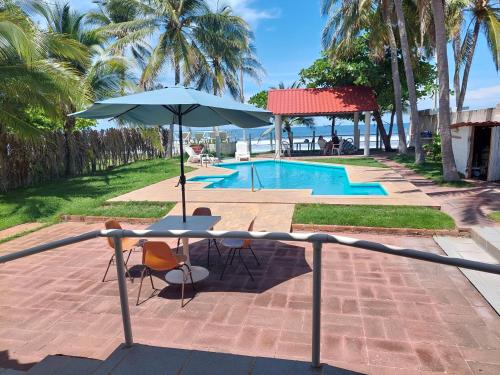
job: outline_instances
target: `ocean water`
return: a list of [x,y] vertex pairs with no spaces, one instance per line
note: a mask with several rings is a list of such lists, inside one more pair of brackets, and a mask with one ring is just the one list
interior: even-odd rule
[[380,183],[351,183],[343,166],[321,165],[297,162],[269,160],[265,161],[230,163],[223,163],[218,166],[236,171],[228,176],[197,176],[189,180],[210,183],[206,188],[237,188],[250,189],[252,185],[252,166],[254,170],[254,188],[259,189],[312,189],[312,195],[388,195]]
[[[331,125],[316,125],[311,127],[301,126],[292,126],[294,142],[302,142],[306,139],[312,141],[314,131],[316,141],[320,135],[329,141],[331,138]],[[266,128],[246,129],[247,138],[251,139],[251,144],[252,152],[256,153],[263,152],[267,152],[271,150],[271,137],[274,146],[274,130],[268,134],[263,136],[262,135]],[[339,124],[334,127],[338,136],[342,138],[353,138],[354,132],[354,125],[350,124]],[[239,128],[224,129],[224,127],[220,127],[220,131],[228,132],[228,136],[231,141],[238,141],[244,139],[244,130]],[[375,147],[376,143],[376,132],[377,128],[376,124],[371,124],[370,131],[370,147]],[[212,128],[185,128],[185,131],[190,131],[193,137],[195,133],[211,132]],[[391,139],[391,144],[394,148],[398,146],[398,134],[397,127],[394,126]],[[360,139],[360,148],[362,149],[364,145],[364,124],[359,123]],[[406,134],[408,134],[409,124],[404,124]],[[287,138],[287,134],[285,131],[282,136],[285,141]],[[388,131],[389,126],[385,125],[386,131]],[[320,148],[316,144],[316,149]]]

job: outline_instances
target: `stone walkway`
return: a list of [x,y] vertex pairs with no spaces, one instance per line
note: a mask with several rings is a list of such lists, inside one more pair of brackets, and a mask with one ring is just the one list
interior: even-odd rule
[[[291,232],[292,219],[294,211],[294,204],[267,204],[245,203],[227,203],[199,202],[195,203],[187,202],[186,207],[186,211],[188,215],[192,213],[196,207],[209,207],[213,215],[222,216],[221,221],[213,228],[216,230],[240,230],[248,228],[248,224],[255,218],[254,231],[266,231]],[[169,215],[182,215],[182,206],[179,202],[169,213]]]
[[441,186],[394,161],[382,156],[373,156],[377,159],[387,165],[414,185],[420,190],[432,198],[440,205],[442,210],[454,218],[458,227],[469,227],[474,225],[489,226],[499,225],[486,216],[489,212],[500,210],[500,183],[475,181],[474,187],[461,188]]
[[[323,250],[322,361],[330,366],[371,374],[500,374],[500,318],[457,268],[444,266],[331,244],[327,244]],[[135,307],[139,282],[127,282],[135,342],[154,346],[306,361],[310,360],[312,266],[312,249],[308,243],[259,241],[253,247],[263,263],[259,268],[250,257],[247,261],[257,281],[252,282],[239,262],[230,267],[223,281],[219,281],[220,265],[213,266],[209,279],[198,285],[199,292],[185,308],[180,308],[179,289],[164,284],[161,273],[156,275],[154,284],[163,289],[160,294]],[[101,279],[111,252],[101,237],[85,242],[0,265],[0,367],[26,369],[51,354],[62,354],[104,359],[122,342],[122,324],[114,269],[109,276],[111,280],[102,284]],[[102,224],[61,223],[0,245],[0,252],[7,252],[90,230],[100,228]],[[359,238],[442,253],[431,238],[362,234]],[[193,263],[204,265],[206,261],[206,242],[200,240],[191,246]],[[131,258],[132,273],[137,277],[141,254],[137,251]],[[144,283],[143,294],[145,300],[151,292],[149,283]],[[174,247],[176,239],[168,239]]]

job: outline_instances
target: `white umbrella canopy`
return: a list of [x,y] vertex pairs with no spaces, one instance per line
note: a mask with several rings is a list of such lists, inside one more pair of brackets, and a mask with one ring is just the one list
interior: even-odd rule
[[183,216],[183,221],[186,222],[185,192],[184,155],[182,137],[182,126],[197,127],[217,126],[231,124],[244,128],[251,128],[269,125],[272,113],[254,106],[245,104],[197,90],[180,86],[166,88],[117,97],[95,102],[92,106],[83,111],[71,114],[70,116],[92,119],[114,119],[119,118],[133,123],[145,125],[155,125],[178,124],[180,149],[181,169],[180,181],[181,185]]

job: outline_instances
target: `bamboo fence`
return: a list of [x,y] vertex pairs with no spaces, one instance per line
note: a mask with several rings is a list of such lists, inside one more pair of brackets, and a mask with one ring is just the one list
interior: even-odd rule
[[52,181],[65,176],[91,174],[117,166],[126,164],[136,161],[163,157],[167,131],[156,128],[112,128],[105,130],[85,130],[73,132],[68,138],[60,131],[46,133],[34,139],[19,138],[13,134],[0,132],[0,191],[6,191],[18,188],[32,186],[40,183]]

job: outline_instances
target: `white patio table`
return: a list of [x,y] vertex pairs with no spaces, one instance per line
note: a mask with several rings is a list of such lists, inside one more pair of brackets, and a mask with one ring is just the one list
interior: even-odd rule
[[[183,216],[177,215],[166,216],[166,217],[151,225],[146,229],[157,230],[208,230],[221,220],[221,216],[186,216],[186,222],[183,222],[182,217]],[[189,251],[189,239],[183,236],[182,241],[183,253],[186,257],[186,262],[191,268],[193,282],[198,282],[203,280],[209,276],[209,272],[206,268],[199,266],[191,266]],[[165,280],[171,284],[181,284],[183,280],[183,272],[180,270],[172,270],[165,275]]]

